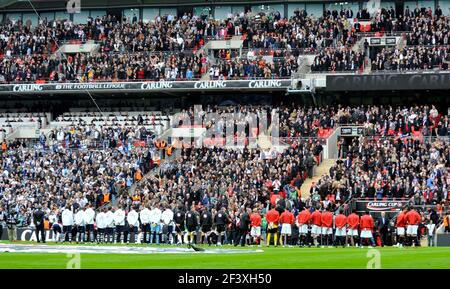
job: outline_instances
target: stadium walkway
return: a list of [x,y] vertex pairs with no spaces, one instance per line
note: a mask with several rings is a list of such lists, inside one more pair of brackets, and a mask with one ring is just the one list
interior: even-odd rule
[[314,176],[305,180],[300,189],[301,193],[301,197],[305,199],[309,197],[310,195],[310,189],[313,182],[317,183],[321,176],[325,174],[329,174],[329,172],[330,168],[334,165],[337,160],[338,159],[324,159],[322,163],[314,170]]

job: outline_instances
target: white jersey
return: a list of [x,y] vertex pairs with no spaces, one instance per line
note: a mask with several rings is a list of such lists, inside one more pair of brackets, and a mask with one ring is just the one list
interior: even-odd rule
[[162,214],[161,219],[162,219],[164,224],[167,225],[169,225],[173,220],[174,214],[171,209],[166,209]]
[[115,224],[114,223],[114,213],[112,211],[108,210],[108,211],[105,215],[105,217],[106,227],[110,228],[114,228]]
[[74,223],[74,217],[73,212],[69,209],[64,209],[64,211],[62,213],[62,220],[63,226],[72,226]]
[[85,217],[85,224],[88,225],[93,225],[94,223],[95,215],[95,211],[91,208],[87,208],[84,213]]
[[128,214],[127,216],[127,220],[130,226],[134,226],[135,227],[139,226],[139,223],[138,219],[139,215],[138,214],[135,210],[131,210]]
[[118,209],[114,214],[114,222],[116,226],[124,226],[125,224],[125,213],[122,209]]
[[153,223],[158,224],[160,223],[162,214],[160,209],[156,208],[155,208],[150,211],[150,222]]
[[58,221],[57,214],[53,212],[51,213],[50,214],[48,218],[49,219],[49,223],[53,224],[58,223]]
[[96,219],[97,228],[102,229],[106,228],[106,214],[103,212],[101,212],[97,214]]
[[151,217],[150,210],[148,208],[144,208],[144,209],[140,211],[139,216],[142,224],[145,224],[143,225],[150,223],[150,215]]
[[75,215],[75,224],[78,226],[85,226],[85,214],[84,210],[79,210]]

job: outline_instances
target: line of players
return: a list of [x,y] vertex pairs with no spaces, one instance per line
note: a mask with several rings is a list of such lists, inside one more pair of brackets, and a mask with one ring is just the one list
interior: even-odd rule
[[[213,209],[211,213],[205,209],[199,215],[195,209],[185,212],[181,208],[174,213],[170,207],[166,207],[162,212],[160,203],[152,206],[139,208],[133,207],[127,212],[125,207],[117,207],[103,208],[95,212],[91,205],[81,208],[74,209],[67,205],[60,213],[53,211],[48,215],[47,219],[57,242],[68,242],[127,243],[133,242],[138,243],[160,244],[162,242],[172,244],[197,243],[197,228],[201,226],[202,242],[214,243],[220,245],[226,230],[226,225],[231,221],[223,208],[217,212]],[[45,240],[45,232],[36,227],[36,233],[37,241]]]
[[[233,221],[223,207],[220,211],[203,209],[199,213],[193,208],[185,213],[181,208],[173,212],[169,206],[162,211],[158,203],[150,207],[132,208],[126,213],[125,208],[114,208],[102,209],[96,213],[91,206],[87,205],[85,209],[79,207],[74,213],[68,205],[59,215],[53,212],[49,214],[48,219],[55,236],[56,241],[66,241],[108,243],[142,243],[157,244],[161,242],[173,244],[192,243],[197,243],[198,232],[201,237],[200,243],[222,245],[226,239],[225,235],[228,225]],[[292,236],[292,226],[298,226],[299,238],[298,245],[303,246],[375,246],[375,241],[373,236],[374,220],[368,211],[361,216],[353,212],[348,216],[344,215],[342,210],[335,216],[330,209],[313,209],[306,207],[295,216],[290,210],[286,209],[281,212],[272,206],[263,219],[257,209],[252,210],[246,209],[240,214],[235,223],[236,231],[235,237],[226,243],[231,243],[245,245],[247,239],[253,244],[260,245],[262,238],[262,229],[267,233],[265,239],[267,247],[271,244],[285,246],[293,243],[288,241]],[[397,247],[409,244],[418,245],[417,232],[421,219],[420,214],[412,208],[407,207],[396,217],[397,239]]]
[[[344,215],[342,208],[336,216],[328,209],[322,210],[316,209],[311,213],[310,208],[306,208],[300,212],[294,220],[294,214],[287,210],[280,214],[274,207],[266,214],[267,225],[267,247],[271,242],[271,234],[274,238],[274,245],[278,246],[277,237],[279,232],[281,235],[280,245],[286,246],[288,237],[291,237],[291,229],[295,224],[298,228],[299,234],[299,243],[300,247],[313,245],[318,246],[352,246],[361,247],[367,244],[370,247],[376,246],[373,233],[375,224],[373,218],[367,210],[362,216],[352,212],[349,216]],[[410,245],[414,246],[419,245],[418,234],[418,228],[421,221],[421,215],[413,208],[406,206],[398,215],[396,219],[397,242],[396,246]],[[256,232],[259,230],[252,227],[251,232]],[[259,238],[258,234],[253,234],[252,238]],[[259,225],[255,222],[254,226]],[[281,231],[278,229],[281,225]]]

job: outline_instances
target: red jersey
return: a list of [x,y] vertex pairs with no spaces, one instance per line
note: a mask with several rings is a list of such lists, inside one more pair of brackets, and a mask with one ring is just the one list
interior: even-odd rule
[[294,216],[291,212],[286,210],[281,215],[279,219],[280,223],[285,224],[294,224],[294,220],[295,220]]
[[281,198],[279,194],[275,194],[271,193],[273,194],[270,197],[270,203],[274,206],[276,206],[277,200]]
[[358,229],[358,226],[360,222],[360,219],[358,215],[354,213],[353,213],[349,215],[347,219],[347,223],[350,229]]
[[266,219],[267,223],[278,223],[279,219],[280,216],[278,211],[274,209],[271,209],[266,215]]
[[321,219],[322,227],[331,228],[332,226],[333,220],[333,216],[331,212],[327,211],[326,211],[321,214]]
[[407,213],[406,214],[405,218],[408,225],[419,225],[421,218],[420,214],[417,211],[413,210],[412,210]]
[[304,209],[299,213],[297,217],[297,221],[300,225],[307,224],[308,224],[310,219],[311,215],[310,211],[306,209]]
[[345,227],[345,226],[347,223],[347,218],[344,214],[340,214],[336,216],[335,220],[335,224],[336,228],[341,228]]
[[372,217],[370,215],[366,214],[361,217],[360,223],[361,229],[363,229],[372,230],[374,226],[374,221]]
[[254,227],[259,227],[261,224],[261,217],[258,213],[254,213],[250,215],[251,226]]
[[321,226],[322,222],[321,224],[321,215],[322,215],[320,211],[316,210],[311,214],[310,220],[311,219],[312,224],[316,225],[317,226]]
[[402,212],[397,216],[396,223],[396,227],[399,228],[404,228],[406,225],[406,220],[405,218],[406,214]]

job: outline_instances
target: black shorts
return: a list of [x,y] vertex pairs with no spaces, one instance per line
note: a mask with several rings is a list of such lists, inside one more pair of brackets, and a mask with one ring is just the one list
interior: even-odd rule
[[176,224],[175,229],[177,233],[182,233],[184,230],[183,226],[184,228],[184,225],[182,224]]
[[267,232],[270,233],[278,233],[278,227],[276,228],[267,229]]
[[211,231],[212,227],[211,225],[202,225],[201,230],[203,233],[206,233]]
[[85,226],[77,226],[77,232],[80,233],[85,233]]
[[220,233],[225,231],[225,225],[223,224],[219,224],[217,225],[216,226],[217,232]]
[[92,232],[94,229],[94,225],[92,224],[86,224],[85,228],[86,226],[86,231]]
[[53,231],[56,233],[61,233],[61,226],[57,224],[54,224],[52,227]]
[[150,224],[142,224],[141,227],[142,231],[145,232],[150,232]]
[[188,225],[187,228],[188,232],[195,232],[196,230],[196,226],[192,225]]
[[66,233],[71,233],[72,231],[72,226],[63,226],[63,232]]

